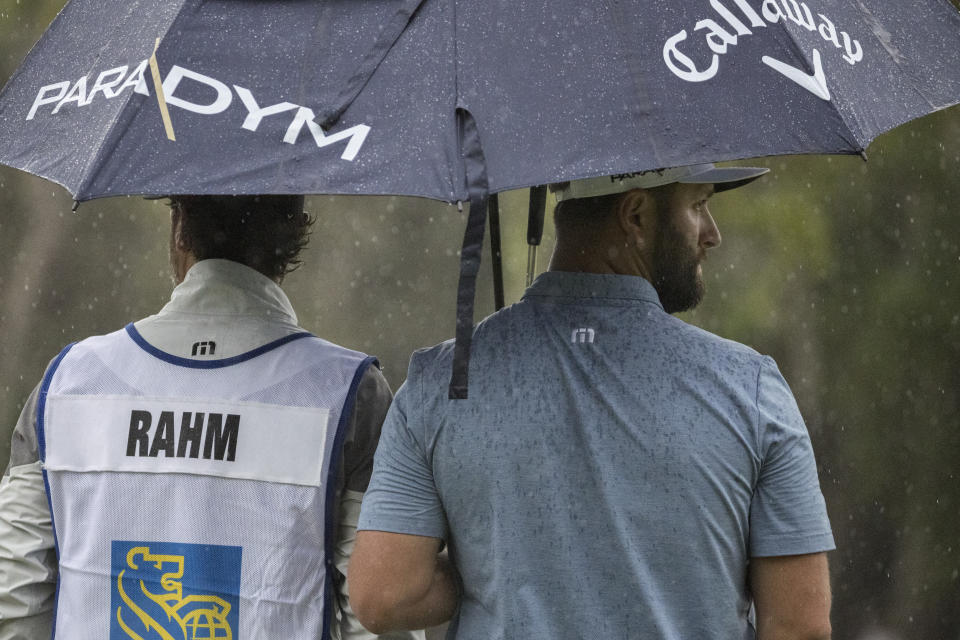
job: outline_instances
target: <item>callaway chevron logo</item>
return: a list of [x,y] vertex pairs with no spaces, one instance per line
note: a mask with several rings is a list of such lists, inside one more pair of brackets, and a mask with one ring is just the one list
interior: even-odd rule
[[[716,18],[706,18],[695,23],[694,32],[703,32],[703,42],[688,42],[689,34],[685,29],[667,38],[663,50],[663,58],[666,65],[677,77],[690,82],[701,82],[712,79],[718,73],[722,56],[728,53],[730,47],[737,44],[739,38],[752,36],[755,29],[761,29],[782,22],[789,21],[808,31],[820,34],[827,48],[834,47],[848,64],[855,65],[863,59],[863,51],[860,43],[847,32],[839,29],[827,15],[815,12],[807,2],[795,0],[764,0],[757,9],[746,0],[709,0]],[[832,100],[819,48],[812,48],[812,74],[767,55],[760,58],[763,63],[825,101]],[[706,63],[697,61],[710,60]]]

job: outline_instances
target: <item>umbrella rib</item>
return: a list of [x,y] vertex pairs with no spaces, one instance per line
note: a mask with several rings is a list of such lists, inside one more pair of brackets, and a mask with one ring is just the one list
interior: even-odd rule
[[409,23],[413,16],[424,0],[406,0],[386,25],[381,30],[374,44],[363,57],[357,68],[348,80],[338,96],[335,103],[322,111],[319,117],[321,126],[326,130],[336,122],[362,91]]
[[[838,91],[834,91],[828,100],[837,114],[840,123],[849,135],[845,135],[841,132],[837,132],[837,137],[842,140],[849,147],[850,153],[861,154],[865,149],[862,132],[863,128],[861,122],[853,114],[853,121],[859,131],[855,131],[840,112],[840,103]],[[790,20],[784,19],[785,28],[783,29],[793,50],[793,54],[798,60],[802,60],[804,65],[803,73],[813,73],[817,66],[811,60],[813,53],[808,54],[806,50],[801,45],[793,29],[789,26]]]
[[[96,153],[91,155],[90,159],[85,165],[81,174],[87,176],[78,186],[75,196],[76,202],[82,202],[91,198],[86,197],[87,190],[99,175],[99,171],[103,159],[113,153],[120,142],[120,136],[105,135]],[[123,129],[128,128],[131,122],[136,116],[140,107],[149,102],[144,96],[137,96],[136,91],[132,91],[123,98],[123,104],[109,124],[109,134],[119,127]],[[164,31],[157,39],[162,42],[170,32],[177,20],[182,14],[184,6],[192,0],[181,0],[173,18]],[[150,48],[154,56],[159,45],[155,45]],[[106,143],[112,139],[112,143]],[[144,78],[143,83],[147,84]]]
[[[910,79],[909,85],[914,94],[933,112],[960,103],[960,98],[943,104],[937,103],[923,91],[922,87],[915,80],[915,76],[907,72],[903,65],[905,57],[891,41],[892,37],[890,33],[871,10],[860,0],[852,0],[862,14],[871,34],[880,44],[898,70],[900,70],[904,77]],[[878,133],[882,133],[913,119],[911,116]],[[956,23],[960,23],[960,15],[952,11],[952,17]]]
[[156,56],[156,52],[162,39],[156,38],[154,50],[149,60],[149,64],[159,107],[167,138],[171,141],[176,141],[162,85],[159,68]]

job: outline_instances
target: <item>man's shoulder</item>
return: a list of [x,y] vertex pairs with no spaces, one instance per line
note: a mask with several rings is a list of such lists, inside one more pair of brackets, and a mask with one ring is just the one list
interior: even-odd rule
[[[515,323],[521,319],[518,313],[519,305],[515,304],[499,310],[483,319],[474,327],[471,344],[471,355],[473,359],[487,350],[487,346],[498,346],[502,344],[501,338],[513,332]],[[451,338],[434,345],[415,350],[411,356],[408,375],[429,375],[432,371],[449,376],[455,349],[455,339]]]
[[365,359],[371,356],[363,352],[330,341],[315,335],[305,330],[301,330],[302,334],[307,334],[304,339],[297,341],[309,348],[321,348],[336,352],[359,359]]
[[78,352],[85,349],[94,349],[120,340],[124,340],[128,339],[128,327],[133,326],[129,324],[121,328],[107,333],[92,335],[67,345],[61,350],[61,354],[69,350],[74,352]]
[[737,341],[720,336],[698,326],[689,323],[677,318],[670,316],[672,328],[679,333],[681,339],[685,342],[695,344],[704,349],[709,354],[749,360],[758,360],[765,357],[754,349]]
[[433,372],[443,370],[448,371],[453,359],[455,344],[455,339],[449,339],[435,345],[418,349],[412,353],[409,364],[408,377],[429,375]]
[[662,339],[667,345],[665,356],[668,362],[663,363],[670,369],[681,372],[685,375],[694,375],[699,372],[706,376],[706,380],[719,378],[728,382],[752,386],[763,368],[773,361],[770,358],[751,347],[731,339],[716,334],[673,316],[666,316],[666,320],[661,324]]

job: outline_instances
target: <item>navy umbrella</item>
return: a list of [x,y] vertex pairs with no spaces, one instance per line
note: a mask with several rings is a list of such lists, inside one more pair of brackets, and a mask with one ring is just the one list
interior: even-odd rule
[[[486,194],[565,180],[737,158],[800,153],[862,153],[874,137],[906,121],[960,102],[960,15],[948,0],[686,0],[682,2],[525,0],[71,0],[0,94],[0,161],[65,185],[77,201],[115,195],[298,193],[411,195],[472,203],[465,240],[458,314],[458,346],[466,354],[472,325],[472,290],[485,226]],[[462,363],[450,393],[465,395],[467,367]],[[532,198],[542,210],[542,189]]]

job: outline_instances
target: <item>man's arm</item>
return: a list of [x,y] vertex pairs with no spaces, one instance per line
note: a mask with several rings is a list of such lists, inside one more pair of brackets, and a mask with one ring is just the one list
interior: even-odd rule
[[451,618],[459,603],[459,577],[447,558],[438,554],[447,535],[447,523],[430,462],[428,427],[422,412],[425,403],[420,395],[420,374],[413,356],[405,384],[399,389],[386,418],[374,465],[373,475],[363,501],[356,546],[350,565],[348,578],[354,611],[363,625],[378,633],[393,629],[416,629],[439,624]]
[[750,515],[750,556],[749,579],[756,607],[758,640],[822,640],[831,638],[830,613],[831,602],[828,563],[825,552],[835,548],[825,504],[820,489],[811,441],[793,395],[772,359],[765,357],[758,377],[757,400],[759,439],[762,461]]
[[437,625],[451,619],[459,603],[459,580],[455,570],[447,558],[439,555],[442,540],[431,537],[375,531],[359,531],[349,570],[351,599],[354,611],[362,624],[369,630],[378,634],[401,629],[416,629]]
[[13,434],[10,463],[0,483],[0,640],[12,638],[44,637],[50,635],[57,568],[51,519],[38,456],[35,428],[38,391],[36,388],[27,401]]
[[750,560],[749,580],[755,603],[757,622],[757,640],[829,640],[831,636],[830,613],[831,599],[827,558],[825,552],[795,556],[755,557]]
[[356,541],[357,527],[363,494],[367,489],[372,471],[374,457],[383,422],[392,399],[392,393],[386,380],[378,367],[370,365],[365,372],[359,385],[353,412],[343,448],[343,467],[340,485],[337,526],[338,533],[334,551],[336,568],[339,574],[334,581],[339,614],[336,626],[341,640],[375,640],[379,637],[385,640],[423,640],[424,634],[422,630],[412,630],[394,633],[384,636],[376,636],[363,627],[353,611],[350,600],[349,584],[346,579],[349,561]]

